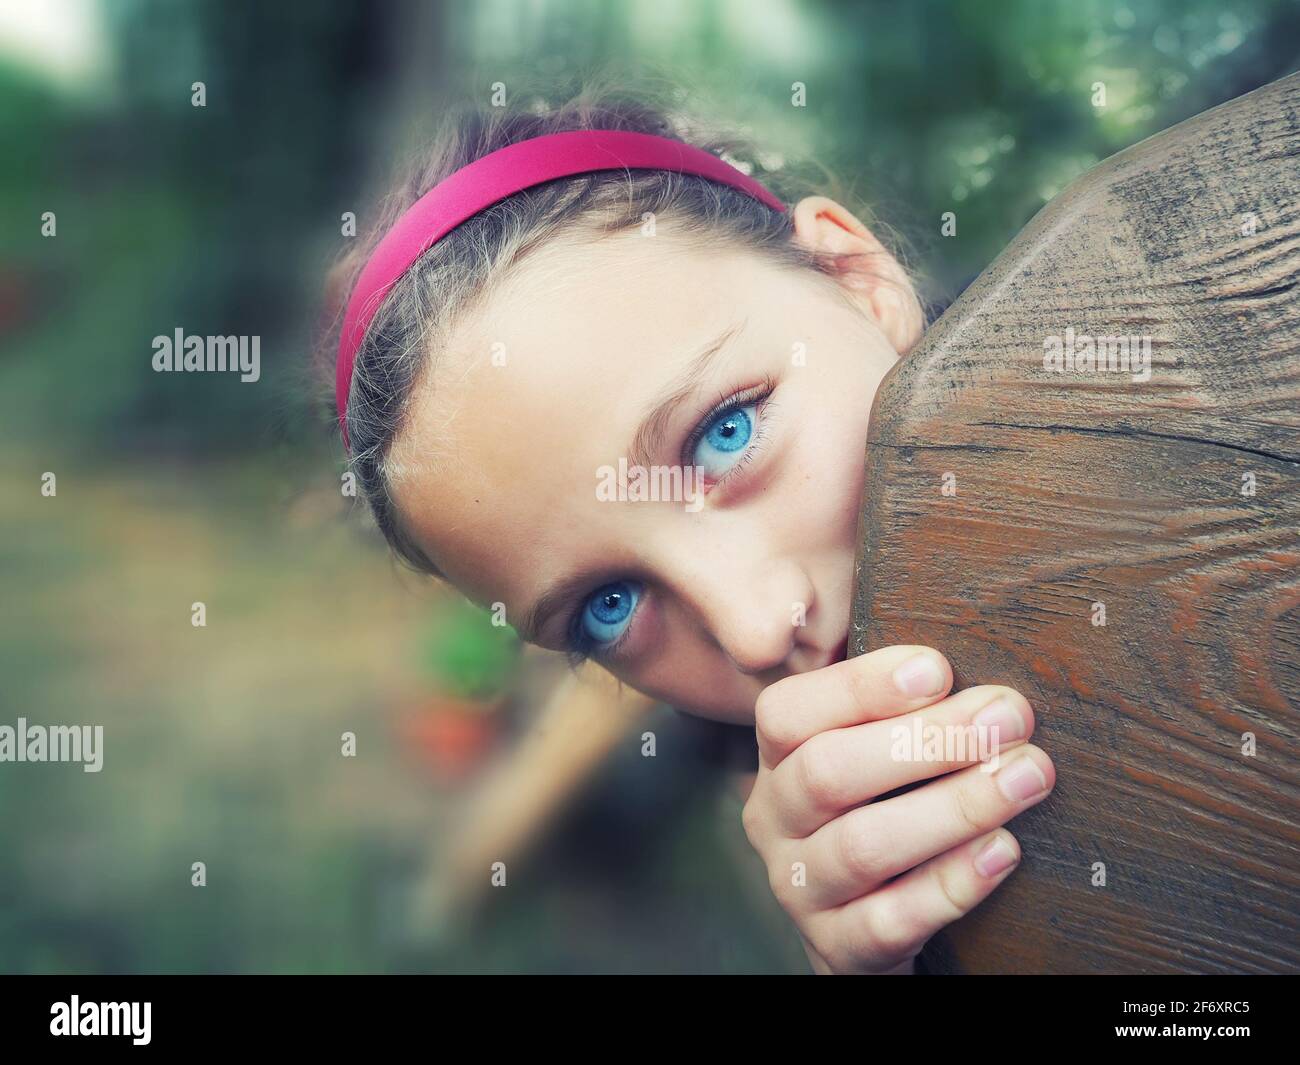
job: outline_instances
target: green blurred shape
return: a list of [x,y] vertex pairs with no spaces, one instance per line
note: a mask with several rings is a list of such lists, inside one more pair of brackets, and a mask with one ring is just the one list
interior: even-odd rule
[[422,663],[441,691],[459,698],[481,701],[500,695],[513,681],[520,650],[520,641],[514,629],[507,624],[494,624],[490,613],[465,600],[457,600],[439,612],[423,639]]

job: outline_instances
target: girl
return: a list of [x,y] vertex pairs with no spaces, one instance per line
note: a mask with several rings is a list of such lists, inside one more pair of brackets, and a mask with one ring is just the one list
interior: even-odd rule
[[[982,686],[948,696],[953,676],[941,653],[922,647],[888,647],[845,661],[868,415],[881,378],[920,338],[925,318],[907,273],[878,237],[844,205],[824,195],[778,200],[776,178],[744,158],[735,138],[704,137],[645,100],[590,89],[555,109],[465,111],[450,117],[429,161],[389,198],[386,215],[352,260],[335,370],[337,415],[354,470],[377,524],[398,556],[484,605],[501,604],[523,638],[579,660],[590,658],[636,689],[691,713],[756,728],[760,764],[742,818],[817,972],[909,972],[927,938],[977,905],[1015,869],[1020,850],[1003,823],[1047,796],[1055,781],[1049,756],[1027,742],[1035,723],[1027,701],[1009,688]],[[1000,756],[987,763],[899,756],[895,728],[981,729]],[[605,492],[612,472],[695,474],[655,483],[687,486],[680,499]]]

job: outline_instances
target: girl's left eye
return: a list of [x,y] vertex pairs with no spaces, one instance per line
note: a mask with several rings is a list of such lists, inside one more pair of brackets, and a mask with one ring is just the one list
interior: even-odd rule
[[579,621],[579,643],[592,648],[605,649],[617,644],[630,624],[641,594],[641,588],[638,582],[620,580],[603,586],[590,595],[581,610]]
[[717,480],[733,467],[746,452],[756,433],[758,418],[758,401],[734,405],[721,411],[704,422],[691,454],[691,464],[702,468],[709,480]]

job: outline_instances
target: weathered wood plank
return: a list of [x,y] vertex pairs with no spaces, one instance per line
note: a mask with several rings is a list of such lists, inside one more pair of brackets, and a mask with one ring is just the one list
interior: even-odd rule
[[[900,642],[932,644],[949,655],[961,686],[995,681],[1020,687],[1036,708],[1040,743],[1057,764],[1054,796],[1010,825],[1023,844],[1024,865],[989,901],[930,945],[926,959],[937,970],[1031,972],[1300,971],[1300,288],[1300,76],[1293,76],[1183,123],[1104,162],[1047,206],[890,375],[876,399],[869,432],[851,651]],[[1083,337],[1145,337],[1150,343],[1149,378],[1130,360],[1129,371],[1045,367],[1044,355]],[[1105,863],[1106,887],[1093,886],[1094,863]],[[1242,754],[1247,732],[1256,738],[1257,754]]]

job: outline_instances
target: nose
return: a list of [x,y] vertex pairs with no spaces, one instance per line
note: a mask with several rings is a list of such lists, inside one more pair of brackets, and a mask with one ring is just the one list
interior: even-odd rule
[[724,560],[716,557],[696,572],[684,594],[691,601],[715,641],[741,673],[754,676],[786,666],[800,632],[814,608],[814,589],[802,567],[792,560],[756,562],[748,565],[734,557]]

